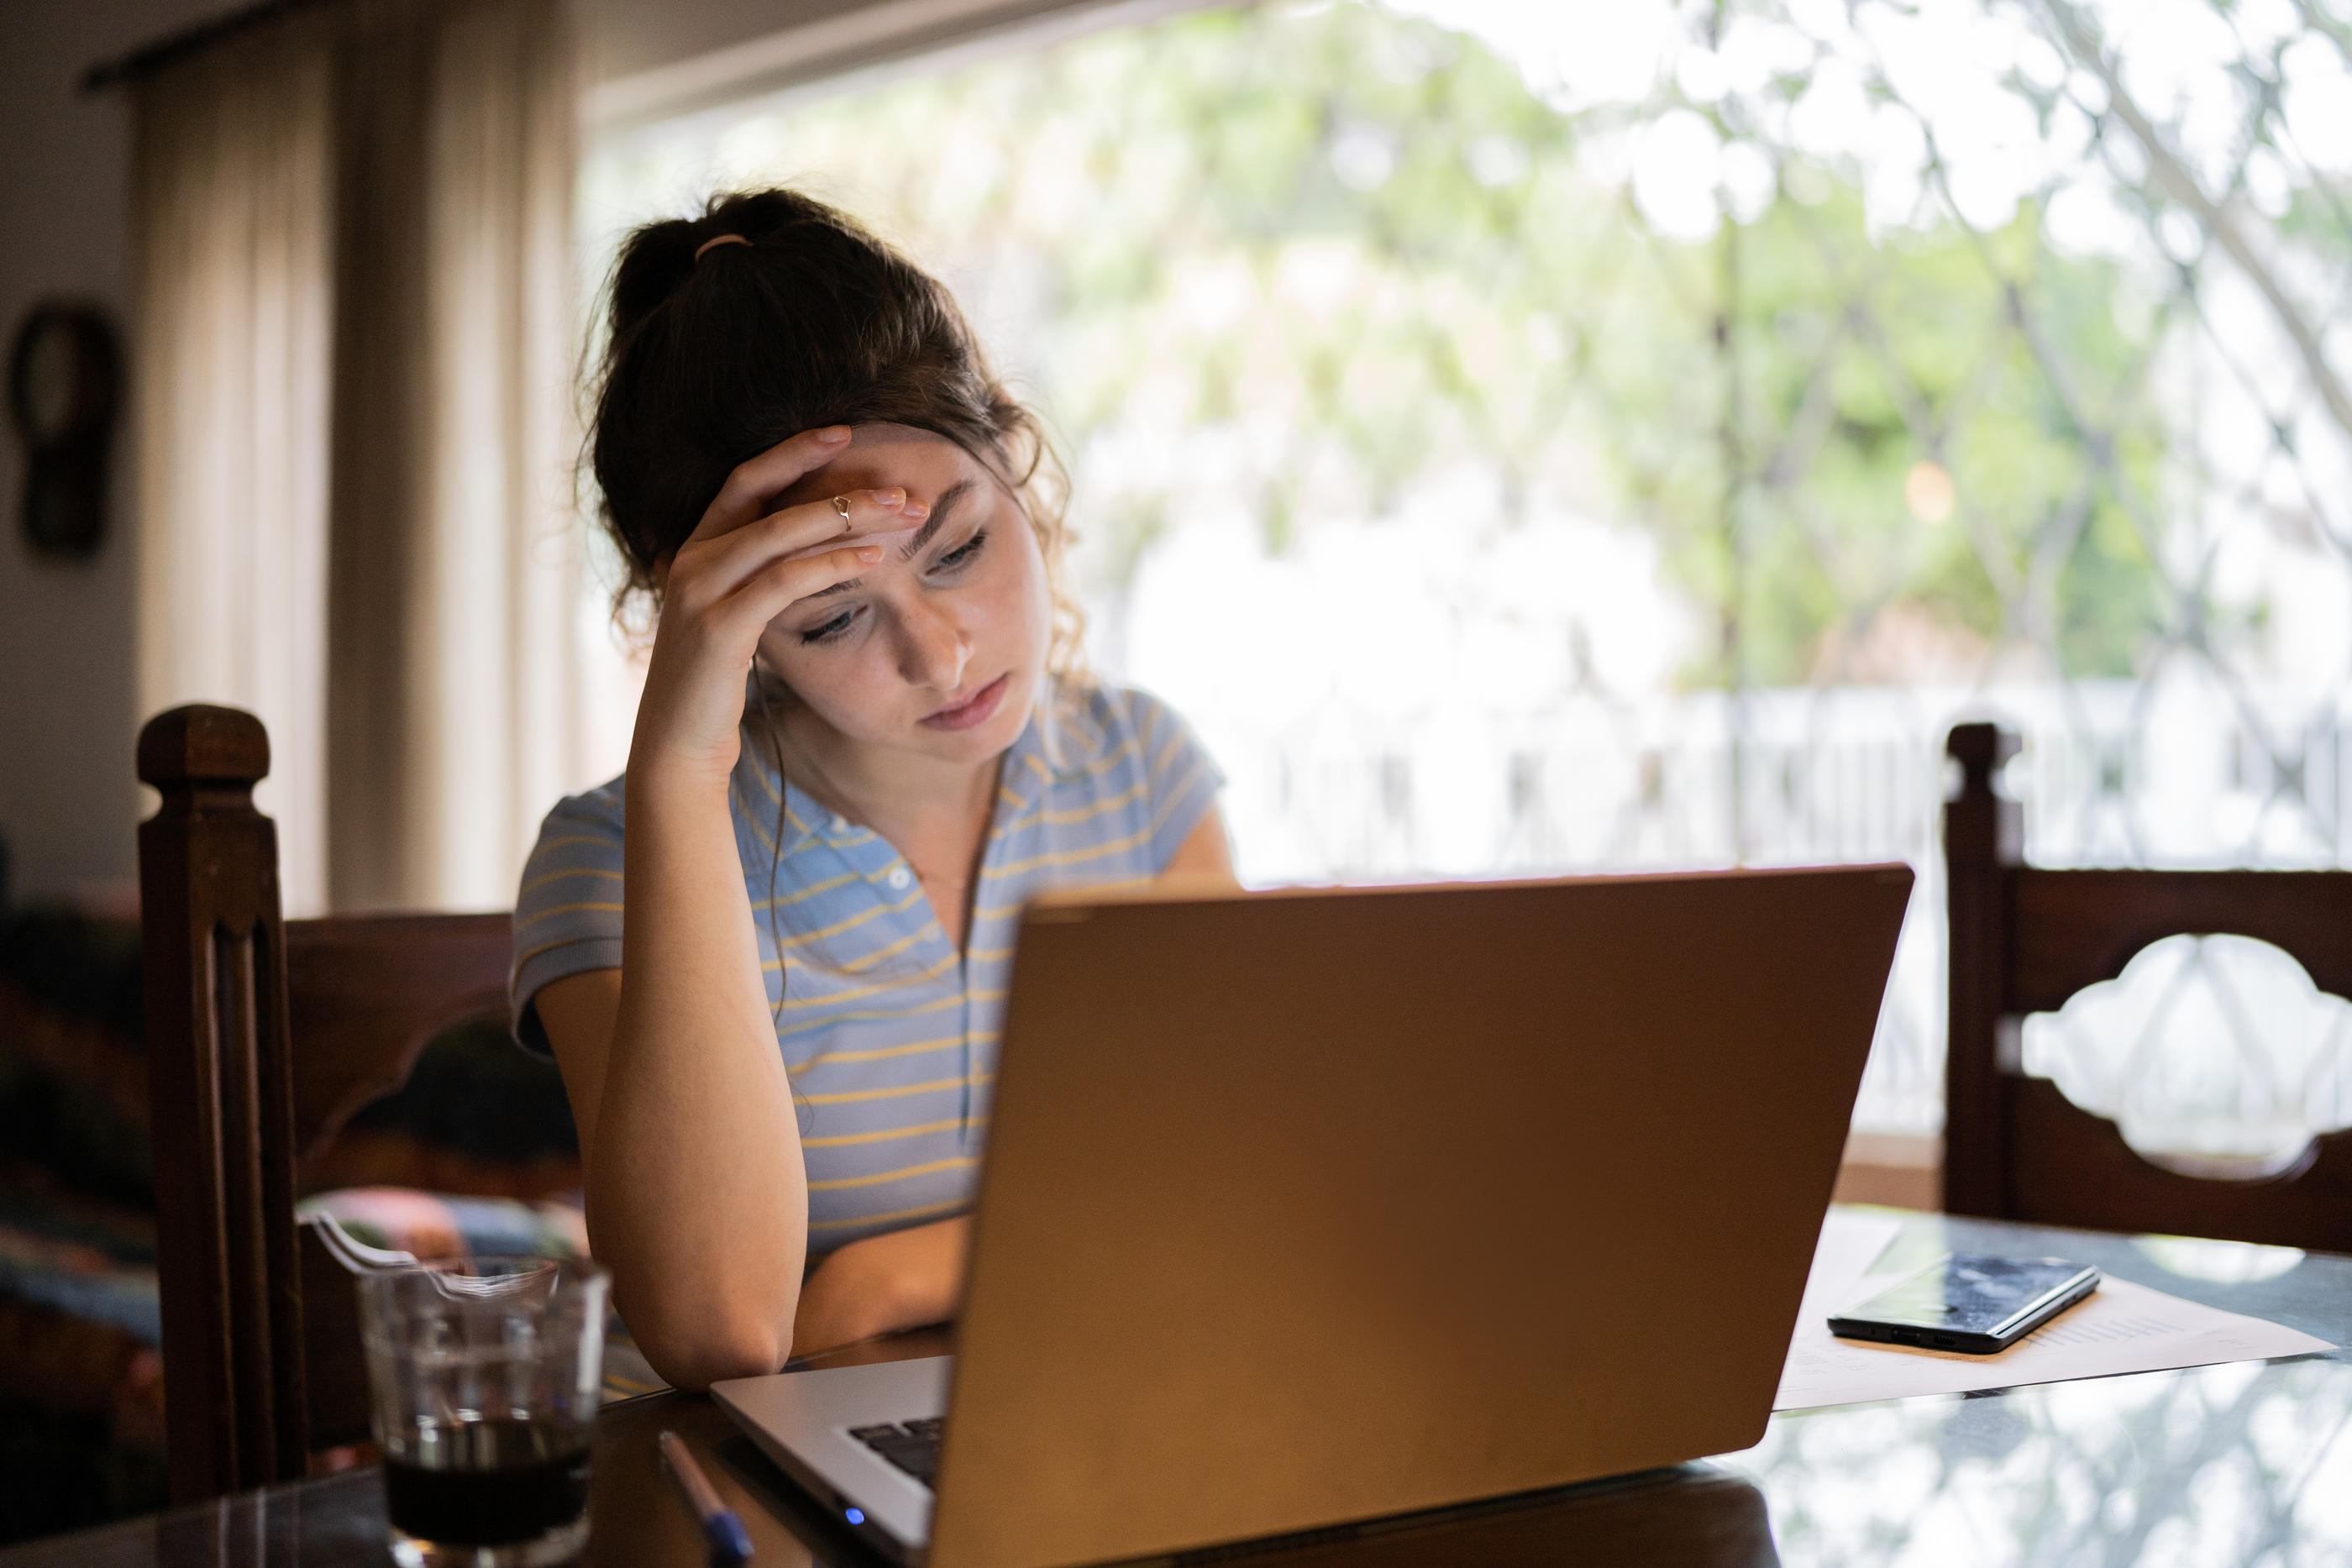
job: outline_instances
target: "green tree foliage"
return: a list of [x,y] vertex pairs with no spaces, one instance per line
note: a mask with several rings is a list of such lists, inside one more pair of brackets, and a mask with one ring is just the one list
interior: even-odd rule
[[[1874,233],[1854,172],[1760,143],[1773,183],[1755,208],[1699,240],[1660,234],[1626,193],[1625,148],[1672,98],[1640,108],[1557,108],[1486,45],[1426,21],[1344,3],[1203,11],[780,108],[733,131],[720,160],[730,177],[804,179],[903,240],[960,284],[1047,409],[1079,471],[1079,519],[1105,576],[1123,579],[1167,518],[1207,492],[1250,507],[1274,549],[1325,517],[1379,515],[1417,486],[1464,484],[1465,529],[1502,525],[1533,501],[1633,520],[1657,535],[1671,579],[1721,632],[1685,673],[1698,685],[1903,678],[1864,653],[1889,624],[1976,654],[2027,649],[2046,674],[2127,675],[2169,613],[2147,519],[2163,493],[2168,439],[2147,371],[2168,326],[2162,314],[2120,308],[2117,265],[2053,250],[2032,201],[1990,234],[1945,216]],[[1175,429],[1186,441],[1173,465],[1138,456]],[[1740,134],[1735,108],[1705,110],[1717,135]],[[1790,99],[1803,84],[1793,76],[1760,89]]]

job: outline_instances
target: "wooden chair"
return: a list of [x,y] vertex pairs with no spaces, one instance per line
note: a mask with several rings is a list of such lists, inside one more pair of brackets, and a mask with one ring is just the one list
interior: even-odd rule
[[2024,1014],[2055,1010],[2084,987],[2115,977],[2146,945],[2172,935],[2234,934],[2267,941],[2297,958],[2321,990],[2352,998],[2352,872],[2053,870],[2022,864],[2021,808],[1996,792],[1995,773],[2018,749],[2017,737],[1985,723],[1953,728],[1947,751],[1958,767],[1959,793],[1947,804],[1944,825],[1949,923],[1949,1006],[1944,1203],[1954,1213],[2113,1230],[2173,1233],[2352,1252],[2352,1130],[2322,1135],[2286,1167],[2251,1180],[2211,1179],[2158,1166],[2130,1149],[2113,1123],[2070,1103],[2053,1082],[2021,1071],[2019,1028]]
[[298,1170],[362,1105],[403,1083],[424,1044],[448,1026],[504,1014],[511,942],[509,915],[347,916],[282,921],[274,823],[253,808],[251,789],[268,771],[268,737],[257,718],[236,709],[195,705],[163,713],[143,727],[136,750],[138,776],[161,792],[161,808],[139,827],[147,1040],[149,1043],[169,1462],[174,1500],[184,1504],[304,1475],[312,1449],[365,1438],[369,1414],[352,1280],[294,1214]]

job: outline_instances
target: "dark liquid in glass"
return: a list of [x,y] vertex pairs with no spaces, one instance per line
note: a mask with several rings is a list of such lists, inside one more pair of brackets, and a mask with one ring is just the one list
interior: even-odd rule
[[528,1541],[578,1520],[587,1504],[590,1458],[583,1433],[522,1420],[488,1419],[435,1428],[406,1459],[387,1459],[383,1466],[389,1521],[405,1535],[425,1541],[462,1545],[494,1545]]

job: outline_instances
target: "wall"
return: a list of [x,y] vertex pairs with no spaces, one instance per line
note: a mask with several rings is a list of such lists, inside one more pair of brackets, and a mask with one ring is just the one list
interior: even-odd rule
[[[131,827],[141,809],[131,760],[135,729],[127,442],[119,442],[106,542],[93,562],[37,560],[25,542],[19,518],[23,453],[12,432],[0,435],[0,832],[13,861],[11,896],[73,894],[123,899],[135,874]],[[12,337],[28,307],[47,298],[96,300],[121,319],[128,294],[129,107],[119,95],[84,96],[77,80],[88,64],[215,14],[218,0],[10,0],[0,11],[0,328]]]
[[[135,886],[134,821],[145,809],[132,774],[135,709],[128,433],[118,440],[106,544],[89,563],[36,559],[17,522],[23,454],[13,437],[0,437],[0,836],[11,856],[10,899],[65,897],[126,905]],[[128,295],[129,105],[120,90],[86,96],[77,84],[87,66],[241,7],[233,0],[9,0],[0,7],[0,328],[11,334],[32,304],[52,297],[96,301],[123,320]],[[654,106],[791,76],[793,64],[757,42],[784,32],[786,53],[817,52],[826,68],[893,52],[885,37],[929,44],[984,19],[1033,19],[1089,0],[579,0],[582,45],[591,89]]]

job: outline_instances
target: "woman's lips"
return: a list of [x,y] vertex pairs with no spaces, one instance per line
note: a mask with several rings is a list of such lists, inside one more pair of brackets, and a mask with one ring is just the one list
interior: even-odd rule
[[989,684],[962,703],[939,710],[919,721],[925,726],[941,730],[958,731],[976,727],[990,718],[1000,706],[1009,682],[1009,672]]

